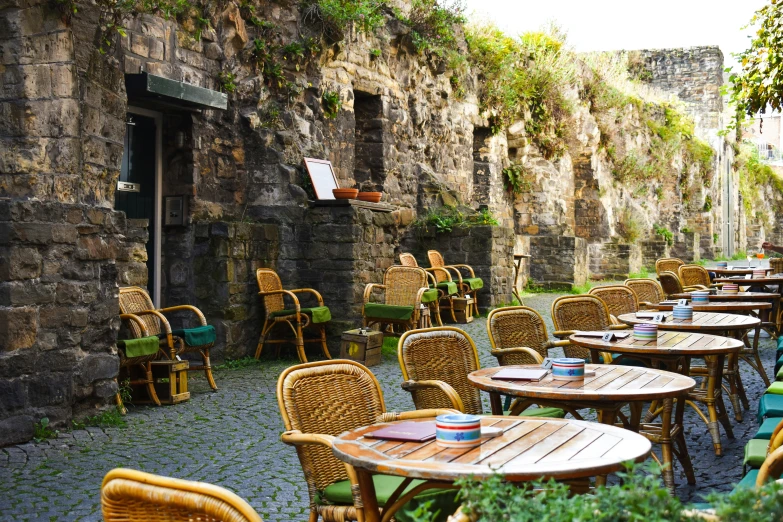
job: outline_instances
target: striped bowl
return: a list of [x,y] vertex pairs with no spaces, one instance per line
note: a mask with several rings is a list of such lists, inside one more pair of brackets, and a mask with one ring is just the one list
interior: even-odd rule
[[766,270],[762,269],[754,269],[752,274],[752,278],[754,279],[758,279],[765,278],[766,274]]
[[584,370],[585,362],[583,359],[575,358],[554,358],[552,361],[552,378],[555,380],[584,380]]
[[692,320],[693,316],[693,307],[688,305],[683,306],[679,305],[673,306],[673,318],[681,320]]
[[728,267],[728,263],[724,261],[722,262],[718,262],[717,264],[717,268],[726,268]]
[[634,330],[633,335],[636,340],[646,341],[657,340],[658,328],[657,324],[642,323],[634,326]]
[[739,284],[725,283],[722,288],[722,292],[728,294],[737,294],[739,291]]
[[691,293],[691,297],[692,303],[697,304],[705,304],[709,302],[709,298],[710,292],[708,291],[695,291]]
[[445,447],[464,448],[474,447],[481,444],[481,430],[480,417],[476,415],[460,414],[448,414],[436,416],[436,443],[441,446]]

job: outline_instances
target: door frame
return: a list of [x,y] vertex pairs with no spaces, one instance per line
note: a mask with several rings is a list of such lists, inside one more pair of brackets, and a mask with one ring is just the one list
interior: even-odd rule
[[154,119],[156,128],[155,144],[155,195],[153,209],[153,222],[149,224],[153,232],[153,269],[155,273],[152,297],[153,303],[156,308],[161,307],[161,280],[162,214],[162,182],[163,172],[162,137],[162,113],[160,112],[129,105],[126,112]]

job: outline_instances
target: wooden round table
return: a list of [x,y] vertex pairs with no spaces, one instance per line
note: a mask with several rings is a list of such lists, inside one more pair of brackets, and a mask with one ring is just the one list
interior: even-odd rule
[[[509,395],[521,398],[512,405],[511,415],[516,415],[533,404],[563,408],[576,418],[582,419],[576,409],[593,408],[599,412],[599,421],[606,424],[613,424],[624,405],[631,405],[631,418],[624,421],[625,427],[643,434],[652,442],[660,444],[662,457],[660,461],[664,464],[663,479],[670,491],[674,492],[674,477],[672,465],[672,443],[676,443],[678,457],[685,470],[690,484],[696,484],[684,437],[682,419],[685,402],[679,401],[676,415],[672,423],[673,399],[684,396],[697,385],[692,378],[675,373],[656,369],[615,365],[591,365],[586,365],[586,370],[592,370],[596,374],[579,381],[553,380],[551,373],[539,382],[494,380],[493,375],[505,367],[486,368],[470,373],[467,377],[474,386],[489,393],[492,398],[493,414],[502,415],[501,395]],[[663,401],[661,423],[641,423],[641,413],[645,402]],[[525,365],[521,368],[541,368],[537,365]]]
[[[721,385],[725,357],[736,354],[744,347],[741,340],[707,334],[669,331],[659,331],[657,341],[638,341],[630,335],[624,339],[606,342],[597,337],[590,337],[573,334],[568,339],[574,345],[589,349],[594,363],[598,363],[601,352],[620,354],[619,358],[613,360],[612,364],[619,363],[626,357],[645,360],[652,366],[660,365],[670,371],[674,371],[686,376],[690,375],[690,362],[692,358],[705,358],[707,385],[704,389],[695,388],[689,393],[687,399],[707,425],[717,456],[722,453],[718,423],[722,424],[728,435],[733,438],[733,433],[722,397]],[[693,401],[705,404],[708,412],[708,418],[694,405]]]
[[[332,452],[336,458],[353,466],[356,471],[364,507],[365,520],[370,522],[386,521],[411,498],[423,490],[434,488],[452,488],[455,480],[472,476],[481,479],[500,473],[508,480],[517,482],[551,478],[560,481],[575,481],[584,485],[584,479],[621,470],[625,461],[642,462],[651,453],[651,444],[644,436],[618,427],[576,420],[527,417],[484,416],[481,421],[482,426],[497,426],[506,429],[503,434],[494,438],[483,438],[480,446],[472,448],[446,448],[439,446],[435,440],[423,442],[403,442],[387,441],[364,437],[368,433],[399,422],[375,424],[341,434],[333,440]],[[403,481],[380,514],[371,474],[377,473],[404,477],[409,480]],[[400,495],[412,479],[422,479],[426,481],[405,495]],[[431,418],[404,422],[434,422]]]
[[713,272],[717,275],[722,276],[741,275],[752,274],[754,270],[764,269],[768,273],[772,270],[770,267],[750,268],[742,267],[744,268],[728,268],[708,267],[704,268],[709,272]]
[[[773,305],[770,311],[762,311],[760,317],[763,322],[771,324],[764,325],[764,329],[771,328],[770,334],[776,337],[780,334],[780,293],[756,292],[739,292],[735,294],[727,294],[719,291],[715,294],[708,295],[710,301],[726,302],[747,301],[768,301]],[[684,298],[691,299],[691,293],[682,293],[669,296],[672,299],[682,299]]]
[[[735,301],[711,301],[707,303],[700,304],[688,303],[697,312],[736,312],[741,311],[745,312],[767,310],[772,309],[772,303],[768,302],[759,302],[739,300]],[[647,306],[663,311],[672,311],[676,303],[661,302],[661,303],[650,305]]]

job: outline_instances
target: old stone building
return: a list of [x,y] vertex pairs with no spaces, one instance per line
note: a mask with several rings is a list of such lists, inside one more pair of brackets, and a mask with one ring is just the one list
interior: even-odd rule
[[[378,281],[400,252],[410,251],[426,266],[426,249],[439,248],[450,263],[470,263],[487,285],[481,308],[512,302],[513,251],[534,255],[523,275],[544,286],[571,286],[593,275],[625,275],[668,251],[669,246],[651,233],[654,223],[667,223],[676,233],[675,249],[685,257],[714,254],[716,246],[725,251],[746,240],[741,236],[717,246],[713,236],[724,225],[733,205],[718,187],[731,187],[731,148],[717,133],[721,126],[720,76],[711,73],[723,60],[718,49],[645,52],[652,78],[690,103],[699,131],[717,151],[716,172],[727,172],[722,182],[698,189],[699,202],[689,210],[681,203],[681,180],[668,181],[661,199],[612,181],[612,164],[601,144],[601,118],[579,99],[566,154],[556,160],[545,160],[519,124],[495,135],[479,109],[474,75],[468,75],[459,97],[439,57],[416,52],[409,39],[410,29],[387,11],[383,28],[372,34],[349,30],[342,39],[287,56],[273,72],[264,71],[250,58],[255,44],[268,38],[281,43],[307,40],[299,5],[287,2],[258,3],[251,17],[245,3],[208,4],[204,26],[145,13],[123,19],[126,30],[109,46],[101,29],[108,17],[103,3],[77,2],[73,17],[45,1],[0,0],[0,441],[0,445],[29,439],[36,421],[45,415],[56,425],[106,405],[117,389],[118,286],[145,285],[158,306],[186,303],[198,306],[217,330],[216,359],[251,354],[259,335],[262,312],[254,276],[257,267],[274,267],[286,287],[318,288],[333,312],[333,334],[359,322],[364,284]],[[362,205],[313,202],[302,161],[305,156],[331,160],[340,186],[383,191],[383,203]],[[444,205],[488,209],[500,223],[438,234],[413,224],[431,209]],[[650,134],[631,106],[610,124],[623,148],[644,148]],[[633,208],[642,222],[642,241],[628,246],[617,238],[618,208]],[[503,189],[502,170],[513,162],[526,166],[529,187],[516,197]],[[326,92],[339,98],[336,112],[323,105]],[[734,237],[743,235],[739,217],[730,225]],[[708,193],[713,210],[702,211]]]

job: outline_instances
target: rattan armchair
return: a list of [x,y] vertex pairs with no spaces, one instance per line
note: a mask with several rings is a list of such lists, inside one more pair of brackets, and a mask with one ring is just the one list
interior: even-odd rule
[[[438,409],[398,413],[386,412],[382,391],[377,379],[367,368],[356,362],[345,360],[312,362],[291,367],[282,372],[277,383],[277,400],[286,431],[280,436],[283,442],[295,447],[303,470],[310,500],[310,522],[317,522],[319,515],[326,522],[340,522],[350,520],[364,521],[356,471],[352,466],[335,458],[331,449],[333,438],[346,431],[380,422],[431,417],[445,413],[457,413],[452,409]],[[350,485],[354,502],[340,505],[327,503],[329,488],[347,481]],[[402,484],[403,477],[389,477],[391,483]]]
[[[566,339],[576,331],[590,331],[626,329],[627,325],[619,325],[613,324],[607,305],[599,298],[593,295],[579,295],[575,296],[561,296],[554,301],[551,307],[551,314],[556,331],[552,335],[561,339]],[[563,349],[567,357],[590,359],[590,350],[569,344]],[[611,361],[611,353],[602,353],[605,362]]]
[[104,522],[174,522],[178,521],[229,522],[262,522],[261,518],[246,501],[235,494],[221,487],[206,483],[165,477],[130,469],[116,468],[107,473],[103,480],[101,491],[101,505]]
[[632,289],[637,296],[640,310],[650,308],[666,299],[663,290],[658,282],[652,279],[638,278],[631,278],[624,281],[624,285]]
[[[364,291],[363,322],[365,326],[379,325],[386,327],[400,325],[407,331],[418,327],[420,310],[424,293],[429,290],[427,282],[427,272],[421,268],[398,266],[391,266],[384,273],[383,284],[367,284]],[[383,303],[376,303],[371,300],[373,292],[383,290]]]
[[[128,372],[128,378],[130,386],[141,385],[145,387],[149,397],[152,402],[159,406],[161,405],[155,389],[153,380],[151,362],[159,357],[159,352],[135,357],[128,357],[123,349],[118,346],[118,355],[120,360],[119,377],[126,371]],[[137,330],[142,337],[148,337],[149,333],[143,320],[138,316],[131,314],[120,314],[120,320],[135,324]],[[114,397],[118,408],[123,415],[127,412],[122,400],[119,390]],[[134,380],[131,374],[131,370],[134,366],[141,372],[139,378]],[[118,382],[117,377],[114,382]]]
[[667,297],[674,295],[697,290],[703,290],[706,288],[700,285],[696,286],[684,286],[676,273],[668,271],[664,271],[659,274],[659,280],[662,288]]
[[660,276],[661,273],[667,271],[677,274],[679,266],[685,264],[684,261],[678,258],[662,258],[657,260],[655,265],[656,273]]
[[[400,339],[398,345],[398,358],[404,381],[401,387],[411,393],[416,409],[453,408],[468,414],[483,414],[480,391],[469,382],[468,374],[479,369],[480,365],[476,346],[468,334],[462,330],[452,327],[439,327],[406,332]],[[563,417],[564,411],[554,408],[522,410],[518,405],[522,401],[515,401],[510,410],[512,414]],[[533,349],[519,348],[535,359],[538,354]]]
[[541,363],[547,357],[549,348],[568,346],[569,341],[550,341],[543,318],[536,310],[525,306],[513,306],[491,310],[487,318],[487,327],[491,348],[491,354],[496,357],[500,366]]
[[[438,298],[434,301],[428,303],[436,317],[438,325],[442,326],[442,320],[440,314],[441,309],[449,310],[453,322],[456,322],[456,318],[453,305],[453,297],[459,294],[459,288],[457,284],[453,282],[448,270],[438,267],[422,268],[427,272],[429,287],[438,291]],[[418,263],[413,255],[408,253],[401,253],[399,256],[401,265],[408,267],[419,267]]]
[[[474,301],[474,315],[479,316],[477,294],[484,284],[482,279],[475,276],[473,268],[468,265],[463,264],[451,265],[446,264],[442,255],[437,250],[429,250],[427,253],[431,268],[443,268],[449,270],[456,279],[459,289],[460,297],[471,296]],[[460,270],[464,270],[469,276],[464,278]],[[440,273],[436,273],[436,278],[442,277]]]
[[[307,343],[319,343],[326,359],[331,359],[326,340],[325,325],[331,318],[330,310],[324,304],[322,296],[315,289],[305,288],[288,290],[282,289],[282,283],[278,275],[273,269],[259,268],[256,273],[259,293],[263,300],[266,314],[264,323],[255,354],[255,358],[259,360],[264,344],[274,344],[279,345],[293,342],[289,339],[270,339],[271,332],[277,326],[287,327],[293,334],[298,357],[301,362],[307,362],[304,346]],[[297,294],[310,294],[318,302],[316,307],[302,308]],[[316,331],[318,337],[312,338],[305,338],[304,331],[309,328]],[[292,303],[292,307],[286,308],[284,296],[288,297]]]
[[610,313],[613,324],[619,324],[617,317],[623,314],[632,313],[636,313],[639,308],[637,296],[632,289],[624,285],[608,285],[606,286],[601,286],[590,289],[589,294],[597,297],[605,303]]
[[[158,335],[162,337],[161,343],[168,351],[167,356],[173,360],[179,355],[187,353],[199,353],[202,359],[202,365],[189,365],[189,371],[203,371],[211,388],[216,391],[217,387],[212,374],[210,359],[210,350],[214,344],[214,334],[211,342],[195,345],[190,345],[186,342],[184,337],[174,334],[165,315],[177,312],[188,312],[196,317],[200,327],[208,327],[205,316],[199,309],[190,305],[180,305],[156,310],[148,293],[140,287],[131,286],[120,288],[119,293],[119,300],[120,312],[124,314],[132,314],[140,317],[144,323],[150,335]],[[141,329],[132,321],[129,325],[130,329],[136,337],[141,337]],[[177,330],[177,332],[185,332],[185,330]]]
[[699,265],[685,264],[678,267],[678,275],[683,285],[693,287],[701,286],[705,289],[712,287],[716,288],[722,286],[721,284],[715,284],[711,282],[708,271],[703,267]]

